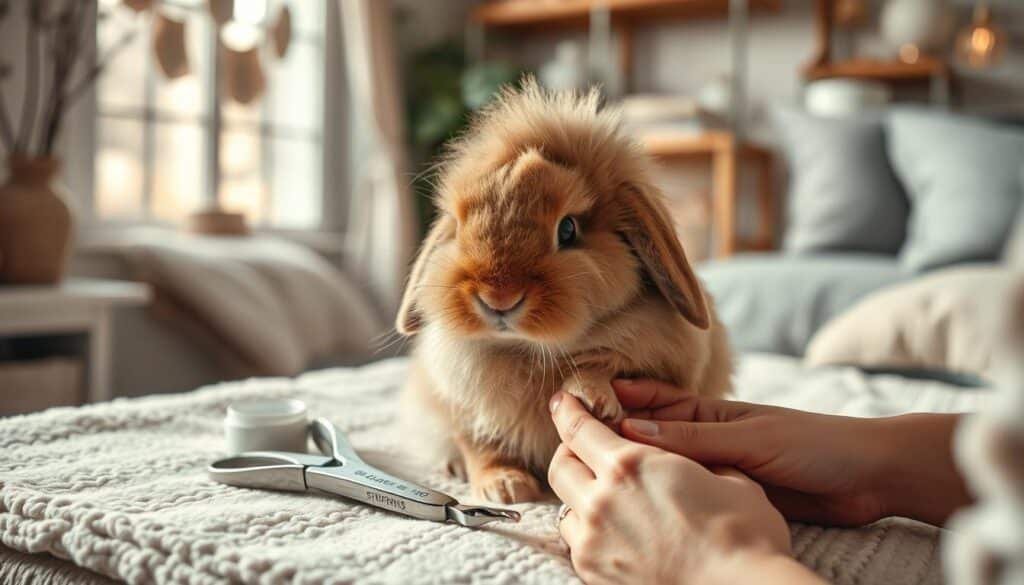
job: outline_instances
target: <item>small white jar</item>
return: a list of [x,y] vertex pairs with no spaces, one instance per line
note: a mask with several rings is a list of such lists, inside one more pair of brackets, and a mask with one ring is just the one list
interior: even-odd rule
[[293,399],[273,399],[269,400],[256,400],[229,404],[224,422],[224,429],[227,452],[232,455],[247,451],[263,451],[268,450],[298,452],[306,452],[307,440],[307,407],[302,401]]

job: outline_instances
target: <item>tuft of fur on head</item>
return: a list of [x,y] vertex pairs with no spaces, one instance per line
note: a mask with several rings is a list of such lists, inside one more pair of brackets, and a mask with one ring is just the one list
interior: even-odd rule
[[475,114],[465,134],[448,144],[440,168],[441,180],[437,203],[443,209],[452,191],[457,191],[465,180],[474,180],[511,162],[528,150],[536,149],[549,161],[583,171],[595,189],[614,189],[623,177],[643,178],[645,156],[639,146],[622,131],[620,110],[613,107],[602,107],[600,90],[553,92],[543,89],[532,76],[525,76],[518,87],[508,85],[486,106]]

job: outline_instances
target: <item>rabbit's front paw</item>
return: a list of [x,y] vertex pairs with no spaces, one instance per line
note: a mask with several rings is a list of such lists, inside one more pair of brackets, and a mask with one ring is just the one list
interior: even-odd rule
[[591,375],[581,371],[580,375],[569,378],[563,383],[562,390],[580,400],[594,416],[608,424],[616,424],[622,421],[624,417],[624,411],[607,377]]
[[529,472],[521,468],[496,465],[482,470],[477,477],[473,478],[472,485],[475,496],[491,502],[506,504],[510,504],[536,501],[541,499],[542,491],[538,480]]

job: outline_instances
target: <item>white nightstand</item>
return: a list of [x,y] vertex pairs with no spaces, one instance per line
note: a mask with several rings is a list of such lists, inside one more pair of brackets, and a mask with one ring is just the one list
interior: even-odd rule
[[112,399],[111,374],[111,318],[113,307],[127,305],[145,305],[151,297],[148,285],[122,281],[72,278],[53,286],[0,286],[0,338],[21,338],[78,335],[84,336],[85,343],[81,344],[81,358],[86,367],[85,382],[85,397],[90,402]]

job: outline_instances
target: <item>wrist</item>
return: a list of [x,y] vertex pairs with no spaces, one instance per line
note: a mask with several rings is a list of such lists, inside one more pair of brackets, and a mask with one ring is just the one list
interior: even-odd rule
[[724,555],[714,555],[707,559],[705,570],[693,582],[717,585],[730,585],[738,583],[755,582],[767,585],[782,584],[792,584],[797,585],[825,583],[819,577],[788,555],[777,552],[745,550],[732,552]]
[[905,517],[941,526],[956,509],[970,502],[970,497],[953,459],[952,445],[953,435],[959,416],[946,414],[910,414],[878,420],[881,427],[876,435],[885,448],[875,481],[886,515]]

